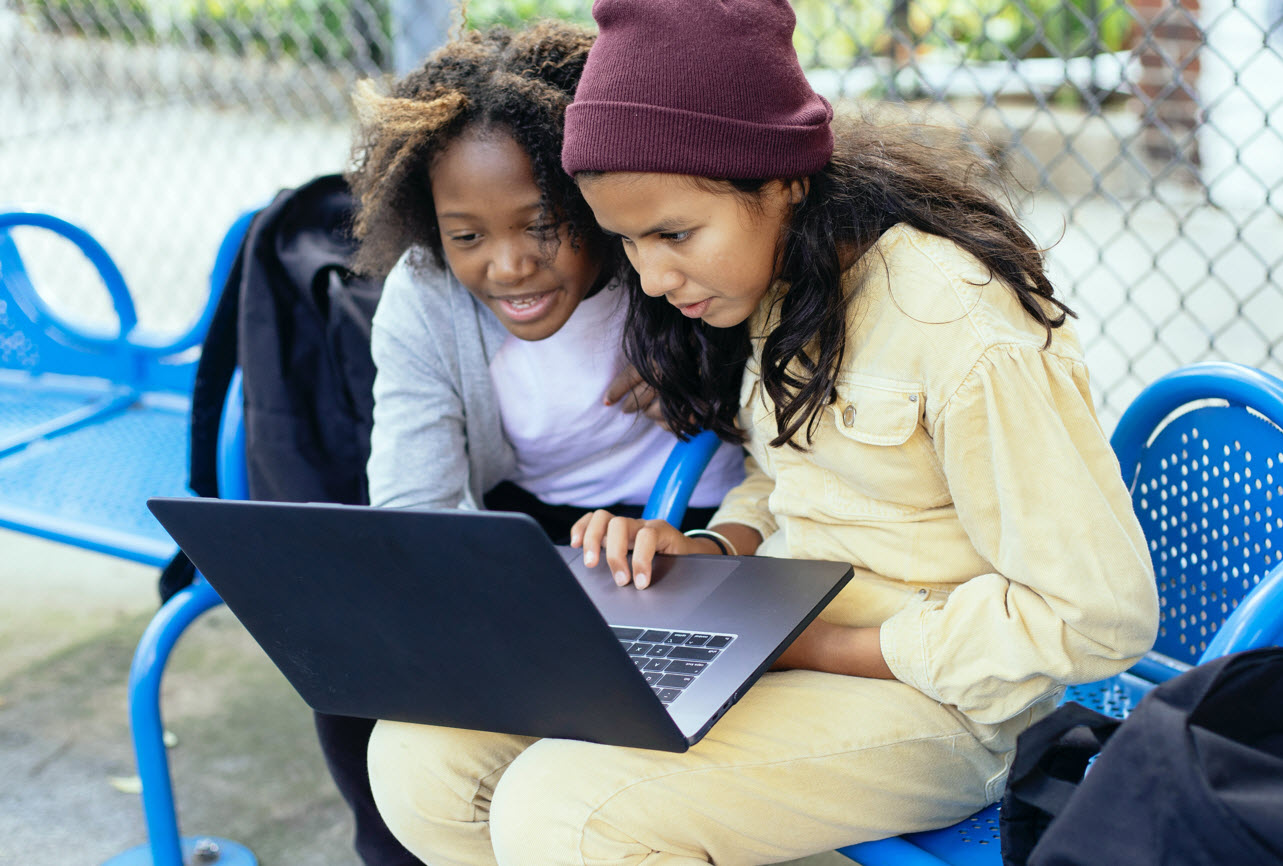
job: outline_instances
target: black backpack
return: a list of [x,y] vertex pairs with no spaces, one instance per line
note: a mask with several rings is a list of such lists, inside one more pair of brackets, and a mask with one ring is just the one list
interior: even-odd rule
[[[368,504],[365,470],[372,424],[374,367],[369,346],[371,321],[383,283],[352,273],[347,266],[358,246],[351,232],[356,204],[342,177],[329,174],[280,193],[254,217],[224,286],[202,349],[193,389],[189,486],[198,496],[219,496],[216,473],[220,417],[233,369],[239,364],[243,375],[247,469],[251,499]],[[162,602],[191,581],[195,570],[180,551],[162,573],[159,588]]]
[[1144,697],[1124,722],[1070,702],[1020,735],[1000,814],[1003,866],[1266,866],[1283,863],[1283,648],[1270,648],[1231,655],[1202,664],[1160,685]]

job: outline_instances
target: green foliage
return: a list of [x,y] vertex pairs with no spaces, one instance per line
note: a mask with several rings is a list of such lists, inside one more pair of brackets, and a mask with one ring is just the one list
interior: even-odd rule
[[198,43],[211,50],[226,51],[239,55],[316,59],[331,65],[344,63],[365,67],[380,67],[385,63],[391,28],[386,3],[373,3],[369,0],[190,0],[178,16]]
[[331,65],[346,64],[372,69],[386,66],[391,42],[391,21],[387,0],[18,0],[21,10],[45,30],[133,43],[162,41],[194,43],[212,51],[273,58],[314,59]]
[[18,0],[17,9],[30,17],[43,29],[68,35],[117,39],[131,44],[155,41],[157,35],[146,0]]
[[[870,56],[891,54],[897,46],[967,60],[1000,60],[1029,57],[1072,57],[1124,49],[1132,19],[1123,0],[981,0],[911,0],[897,12],[895,0],[790,0],[799,20],[794,42],[805,66],[845,69]],[[591,25],[591,0],[472,0],[467,5],[468,25],[479,29],[496,23],[516,27],[539,17],[555,17]]]
[[592,0],[469,0],[466,9],[468,28],[483,29],[496,24],[517,28],[532,20],[542,18],[556,18],[595,27],[591,14]]
[[912,50],[920,54],[938,53],[950,58],[973,60],[1003,60],[1033,57],[1074,57],[1124,49],[1132,21],[1124,0],[1024,0],[1020,4],[1001,0],[913,0],[898,8],[893,0],[792,0],[799,19],[795,45],[808,65],[847,69],[862,58]]
[[945,47],[952,41],[965,47],[961,55],[969,59],[990,60],[1031,57],[1074,57],[1121,50],[1124,46],[1132,21],[1125,4],[1117,0],[1027,0],[1024,6],[998,0],[974,0],[967,5],[938,0],[928,0],[936,8],[929,10],[934,25],[921,34],[923,43]]
[[[805,66],[846,70],[871,56],[903,56],[907,51],[955,60],[1001,60],[1030,57],[1071,57],[1124,49],[1133,22],[1125,0],[909,0],[898,6],[896,0],[792,0],[799,22],[794,42]],[[392,29],[387,0],[16,0],[22,9],[50,30],[135,42],[167,39],[192,40],[212,50],[277,57],[311,58],[366,67],[385,67]],[[592,26],[591,0],[468,0],[467,26],[480,29],[495,24],[519,27],[536,18],[560,18]],[[172,21],[173,28],[156,26],[156,20]]]

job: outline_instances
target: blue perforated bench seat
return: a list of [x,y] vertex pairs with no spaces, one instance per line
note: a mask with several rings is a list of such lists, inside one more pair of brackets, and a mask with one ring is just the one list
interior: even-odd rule
[[145,506],[147,496],[186,496],[189,400],[164,393],[138,395],[121,388],[53,387],[42,381],[37,388],[31,377],[2,376],[0,384],[0,526],[162,567],[174,554],[176,547]]

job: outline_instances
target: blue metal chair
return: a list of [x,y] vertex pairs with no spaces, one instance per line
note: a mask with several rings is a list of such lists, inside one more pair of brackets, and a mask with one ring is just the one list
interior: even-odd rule
[[[0,526],[159,567],[169,562],[177,548],[144,506],[148,496],[187,496],[190,400],[199,348],[254,212],[243,213],[226,231],[214,261],[204,310],[188,330],[174,337],[160,337],[140,330],[134,304],[121,273],[102,246],[85,230],[53,215],[28,211],[0,212],[0,492]],[[33,284],[11,229],[41,229],[60,235],[78,248],[100,275],[118,321],[115,328],[99,330],[78,326],[54,313]],[[164,750],[158,712],[149,728],[145,702],[134,701],[136,741]],[[169,618],[187,621],[218,600],[205,586],[190,592],[185,604],[167,607]],[[152,678],[150,662],[136,660],[134,693],[159,690],[159,669]],[[224,462],[240,454],[241,468],[219,466],[230,487],[244,474],[243,447],[229,440],[222,448]],[[165,626],[154,624],[154,640],[143,648],[145,654],[166,656]],[[223,429],[232,435],[241,428],[237,415],[229,414]],[[236,850],[233,843],[224,843],[224,853]],[[240,411],[238,401],[228,411]]]
[[[249,217],[241,217],[227,232],[218,254],[204,311],[185,333],[166,339],[140,330],[135,306],[119,269],[99,243],[83,229],[57,217],[30,211],[0,212],[0,492],[0,526],[160,567],[167,563],[177,549],[143,505],[147,495],[186,495],[189,398],[200,344]],[[101,277],[117,319],[116,328],[96,330],[71,323],[50,308],[33,285],[12,229],[40,229],[62,236],[82,252]]]
[[[257,861],[251,851],[239,843],[212,836],[180,837],[165,744],[160,703],[161,682],[167,661],[180,636],[197,617],[222,602],[212,587],[199,574],[194,582],[171,597],[151,620],[136,649],[128,682],[131,730],[139,776],[142,783],[142,803],[149,841],[107,861],[103,866],[179,866],[192,862],[230,866],[256,866]],[[642,516],[663,519],[680,526],[697,481],[720,443],[714,434],[707,432],[674,446],[649,497]],[[248,499],[242,380],[239,368],[231,379],[221,418],[218,448],[218,484],[222,498]]]
[[[1191,365],[1164,376],[1143,391],[1123,415],[1111,439],[1151,551],[1160,597],[1160,631],[1154,649],[1123,674],[1097,683],[1069,688],[1065,698],[1122,719],[1149,689],[1197,663],[1234,652],[1279,644],[1283,639],[1283,382],[1258,370],[1222,361]],[[997,805],[992,805],[953,827],[849,846],[838,851],[866,866],[1001,866]]]
[[[109,866],[183,866],[184,862],[217,863],[227,866],[256,866],[257,860],[248,848],[230,840],[209,836],[180,838],[160,706],[160,689],[165,666],[179,638],[189,625],[203,613],[223,602],[216,592],[198,573],[193,582],[173,595],[153,617],[140,640],[133,657],[128,685],[130,726],[139,777],[142,784],[142,803],[149,842],[107,860]],[[217,453],[217,475],[220,494],[227,499],[248,499],[248,484],[244,440],[242,373],[237,368],[230,383],[221,415]]]

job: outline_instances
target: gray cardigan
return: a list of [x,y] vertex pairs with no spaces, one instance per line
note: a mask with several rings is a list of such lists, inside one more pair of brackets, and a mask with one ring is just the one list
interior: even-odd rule
[[488,367],[509,332],[449,273],[429,265],[413,271],[404,256],[387,277],[372,327],[372,356],[376,365],[374,419],[367,470],[371,503],[377,506],[442,508],[451,507],[481,508],[483,493],[513,473],[516,457],[505,435]]

